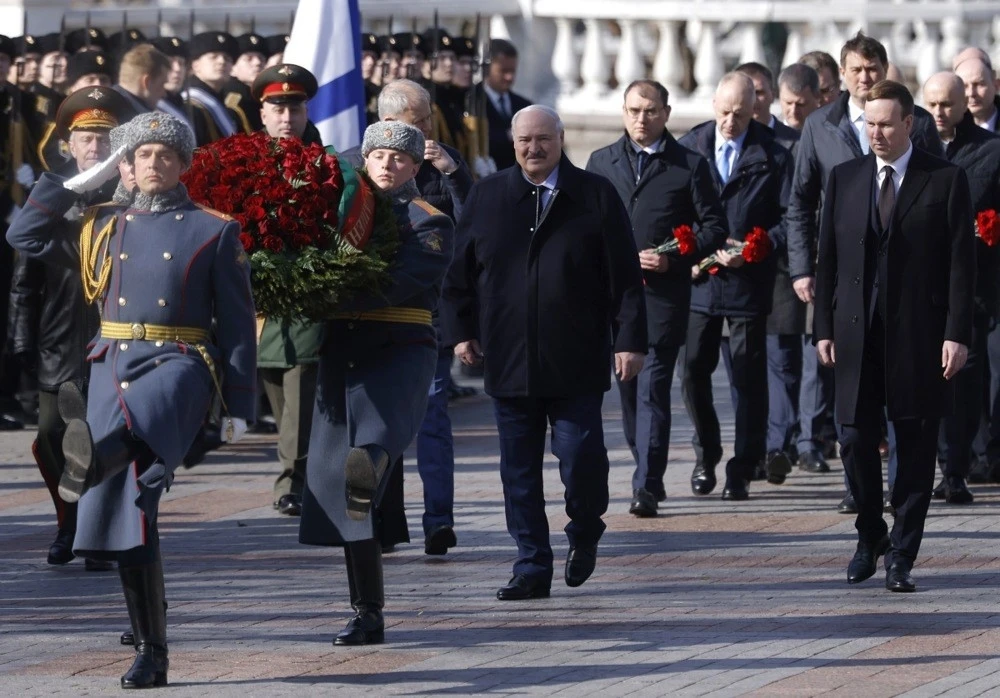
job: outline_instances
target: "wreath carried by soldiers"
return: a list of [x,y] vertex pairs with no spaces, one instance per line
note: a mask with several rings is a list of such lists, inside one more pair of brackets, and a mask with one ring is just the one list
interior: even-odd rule
[[358,293],[379,291],[389,282],[388,270],[400,240],[391,204],[362,173],[340,163],[334,151],[295,139],[275,139],[263,133],[231,136],[195,150],[191,167],[182,178],[192,200],[234,217],[242,227],[240,239],[251,266],[251,281],[257,313],[270,318],[321,321],[330,317],[340,304]]

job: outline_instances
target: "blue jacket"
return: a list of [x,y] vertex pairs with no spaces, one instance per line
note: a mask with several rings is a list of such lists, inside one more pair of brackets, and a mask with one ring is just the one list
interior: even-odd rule
[[789,151],[777,143],[773,131],[754,121],[750,122],[739,159],[735,162],[729,180],[723,185],[715,164],[715,121],[709,121],[696,127],[679,140],[680,144],[701,154],[709,161],[713,174],[713,179],[727,216],[730,238],[741,242],[753,227],[762,227],[767,231],[775,248],[767,259],[734,269],[722,268],[716,275],[704,274],[695,281],[692,292],[691,311],[717,316],[750,317],[770,313],[777,258],[785,244],[784,214],[787,207],[793,171],[793,163]]

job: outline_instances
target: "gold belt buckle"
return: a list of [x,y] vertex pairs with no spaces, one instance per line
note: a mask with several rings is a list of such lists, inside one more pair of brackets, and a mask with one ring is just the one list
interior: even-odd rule
[[146,334],[145,326],[141,323],[133,323],[131,326],[131,335],[134,340],[143,340]]

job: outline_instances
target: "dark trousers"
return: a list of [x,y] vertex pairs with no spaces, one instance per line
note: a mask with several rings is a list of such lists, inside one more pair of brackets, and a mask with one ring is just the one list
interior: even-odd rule
[[644,489],[658,498],[665,495],[663,479],[668,461],[671,426],[671,388],[680,346],[650,346],[642,370],[636,379],[625,382],[617,381],[621,399],[624,435],[637,464],[631,481],[633,490]]
[[1000,463],[1000,321],[989,332],[987,339],[988,367],[990,375],[988,405],[988,422],[989,426],[986,441],[985,454],[991,464]]
[[36,441],[36,460],[56,509],[58,528],[68,530],[76,530],[76,504],[66,504],[58,494],[58,486],[65,467],[65,460],[62,449],[62,439],[67,426],[60,416],[57,403],[57,392],[39,391],[39,417]]
[[435,375],[430,387],[427,409],[416,438],[418,472],[423,484],[424,513],[422,523],[425,535],[435,528],[442,525],[454,526],[453,512],[454,492],[454,447],[451,421],[448,412],[448,386],[450,382],[453,353],[450,348],[445,352],[439,352]]
[[607,509],[609,497],[608,486],[609,465],[604,439],[601,407],[604,394],[568,399],[521,398],[494,398],[494,405],[500,444],[500,471],[504,494],[507,526],[518,547],[518,558],[513,567],[514,574],[525,574],[551,580],[553,572],[553,557],[545,508],[542,471],[546,432],[551,425],[551,450],[559,461],[560,476],[565,489],[566,512],[570,520],[565,529],[570,546],[597,544],[606,526],[601,518]]
[[984,324],[976,322],[973,326],[972,342],[969,348],[967,363],[954,378],[955,402],[953,413],[941,421],[939,457],[943,460],[945,476],[967,478],[972,458],[972,446],[978,430],[982,411],[982,396],[983,384],[986,374],[987,348],[987,329]]
[[[854,424],[841,424],[841,444],[843,461],[850,489],[858,508],[856,526],[860,540],[872,545],[888,530],[883,515],[883,495],[882,464],[878,449],[882,436],[881,420],[885,403],[884,352],[880,326],[868,333],[859,382],[859,391]],[[886,567],[896,559],[914,561],[919,550],[934,481],[937,434],[940,420],[935,419],[904,419],[891,421],[895,433],[898,464],[891,501],[897,512],[890,535],[891,551],[886,557]],[[881,324],[876,315],[873,325]]]
[[802,377],[803,344],[801,335],[793,334],[776,335],[770,333],[766,338],[766,343],[768,394],[768,425],[766,447],[767,452],[780,451],[791,454],[795,451],[799,429],[799,407]]
[[802,348],[802,363],[801,386],[799,397],[799,420],[798,450],[800,454],[808,452],[819,452],[824,441],[835,438],[832,416],[834,400],[834,380],[832,368],[821,366],[816,349],[813,345],[811,335],[801,336]]
[[[694,447],[698,462],[715,466],[722,458],[721,434],[712,391],[712,375],[717,366],[721,349],[729,376],[735,419],[734,455],[726,465],[726,477],[751,479],[755,466],[765,457],[768,407],[766,351],[766,317],[762,315],[749,318],[711,316],[696,312],[690,312],[682,387],[682,394],[687,412],[695,430]],[[725,341],[722,336],[722,321],[728,322],[730,335]]]
[[274,501],[287,494],[301,495],[304,487],[317,379],[318,364],[305,364],[285,369],[281,368],[261,368],[259,372],[278,430],[277,456],[282,469],[273,487],[273,497]]

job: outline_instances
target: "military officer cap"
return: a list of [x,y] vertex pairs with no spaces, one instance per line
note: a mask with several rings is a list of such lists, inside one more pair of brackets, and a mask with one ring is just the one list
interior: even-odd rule
[[104,52],[96,50],[87,50],[71,55],[68,60],[66,70],[67,82],[70,86],[85,75],[102,74],[115,81],[116,75],[112,60]]
[[418,34],[411,32],[397,33],[392,35],[395,45],[395,50],[401,55],[406,53],[413,52],[424,54],[425,50],[422,39]]
[[461,36],[454,38],[453,49],[457,58],[475,58],[477,53],[476,48],[476,43],[474,39],[469,37]]
[[364,32],[360,34],[361,46],[361,51],[377,54],[381,54],[381,50],[379,46],[379,37],[372,33],[368,32]]
[[416,164],[423,163],[425,150],[425,138],[420,130],[412,126],[399,121],[384,121],[374,123],[368,126],[364,134],[362,145],[362,156],[366,157],[375,150],[382,149],[389,149],[399,151],[410,155]]
[[91,27],[92,28],[78,28],[68,33],[65,38],[65,49],[67,53],[74,54],[84,49],[108,52],[110,48],[107,35],[100,29]]
[[62,37],[58,32],[54,32],[38,37],[38,44],[39,48],[38,53],[45,55],[64,51]]
[[39,41],[39,37],[29,34],[14,38],[14,42],[17,55],[22,56],[30,54],[41,54],[41,47]]
[[283,53],[285,50],[290,38],[289,34],[277,34],[266,37],[265,41],[266,45],[266,54],[268,58]]
[[251,89],[254,98],[261,102],[271,102],[276,104],[307,101],[317,93],[318,85],[315,76],[308,70],[300,66],[292,64],[278,64],[262,71],[255,80]]
[[176,151],[186,166],[190,165],[195,144],[193,132],[184,122],[166,113],[156,111],[139,114],[129,121],[113,129],[111,133],[111,140],[113,147],[126,146],[126,155],[133,155],[136,149],[143,145],[153,143],[165,145]]
[[0,35],[0,55],[5,55],[13,61],[17,55],[17,48],[13,39],[4,35]]
[[134,111],[126,99],[116,91],[108,87],[86,87],[72,93],[64,99],[57,112],[56,121],[57,132],[62,139],[68,141],[71,132],[77,130],[96,131],[113,129],[133,116]]
[[123,31],[119,31],[112,34],[108,37],[108,44],[110,49],[118,54],[123,54],[135,46],[142,43],[147,43],[148,39],[141,30],[134,28],[129,28]]
[[208,53],[220,52],[229,56],[231,60],[235,61],[239,58],[240,52],[237,40],[231,35],[225,32],[217,31],[198,33],[190,39],[188,47],[190,59],[195,60]]
[[151,42],[160,52],[169,57],[175,57],[188,58],[188,47],[187,42],[177,37],[157,37]]
[[238,57],[247,53],[256,53],[266,57],[267,50],[266,45],[266,38],[260,34],[252,33],[247,33],[236,38],[238,49]]
[[[435,50],[439,52],[450,51],[454,52],[455,48],[455,41],[447,31],[441,28],[436,29],[430,28],[425,31],[421,38],[423,50],[426,55],[431,55]],[[436,36],[437,42],[435,47],[435,38]]]

